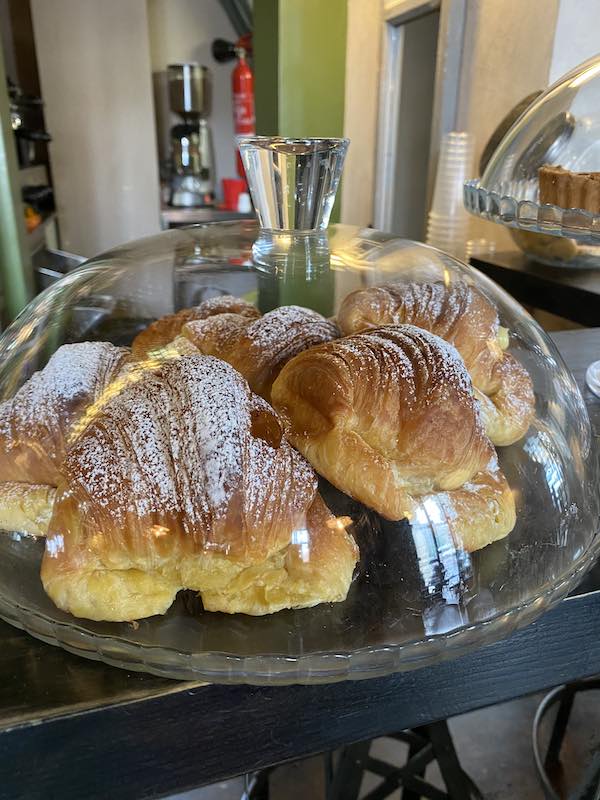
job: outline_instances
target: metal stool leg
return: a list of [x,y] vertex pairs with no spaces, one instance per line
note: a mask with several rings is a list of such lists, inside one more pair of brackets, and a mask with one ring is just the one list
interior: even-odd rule
[[324,770],[326,793],[327,793],[333,781],[334,775],[334,766],[333,753],[330,751],[323,754],[324,764]]
[[481,798],[481,794],[473,782],[461,767],[446,721],[425,726],[433,746],[434,753],[447,789],[448,797],[452,800],[473,800]]
[[560,752],[573,706],[575,693],[571,687],[565,686],[563,691],[548,747],[544,760],[544,768],[549,771],[558,766],[560,761]]
[[[543,698],[535,714],[532,731],[532,741],[534,761],[545,796],[548,800],[558,800],[568,792],[561,784],[564,780],[560,758],[561,749],[572,710],[575,696],[579,693],[593,690],[600,691],[600,678],[576,681],[556,688]],[[597,800],[600,796],[600,756],[596,751],[579,787],[569,796],[570,800]],[[552,729],[548,747],[543,758],[540,738],[542,723],[547,713],[558,704],[558,711]]]
[[[403,788],[401,795],[401,800],[420,800],[421,795],[417,795],[414,791],[408,788]],[[422,744],[421,746],[415,742],[411,742],[409,746],[408,757],[409,762],[422,748]],[[418,777],[424,778],[426,766],[420,769],[415,771],[414,775]]]
[[327,791],[327,800],[357,800],[370,748],[370,741],[356,743],[344,748],[330,784]]
[[269,776],[273,768],[268,768],[256,773],[250,777],[246,775],[246,788],[241,800],[269,800]]
[[[406,731],[390,734],[388,738],[393,738],[410,744],[408,758],[403,766],[396,766],[369,754],[371,741],[363,742],[346,748],[334,770],[331,761],[326,761],[326,775],[330,776],[328,781],[327,800],[357,800],[364,772],[368,772],[383,779],[365,796],[364,800],[384,800],[399,788],[403,789],[402,800],[420,800],[425,797],[431,800],[481,800],[482,796],[473,782],[461,767],[446,722],[440,722],[411,731]],[[426,781],[424,777],[427,765],[436,759],[438,763],[447,791],[441,790]]]

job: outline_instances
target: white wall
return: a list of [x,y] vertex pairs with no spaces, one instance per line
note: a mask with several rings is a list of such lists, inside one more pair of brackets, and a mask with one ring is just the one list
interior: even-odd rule
[[141,0],[30,0],[47,128],[52,135],[51,160],[63,249],[90,257],[117,244],[159,231],[159,193],[146,2]]
[[221,179],[225,177],[237,177],[235,165],[235,149],[231,92],[231,74],[235,63],[218,64],[213,58],[211,52],[212,41],[216,38],[234,41],[238,38],[225,13],[217,0],[148,0],[148,10],[152,69],[155,87],[159,94],[156,103],[159,128],[158,132],[161,157],[168,146],[168,129],[178,119],[166,113],[166,86],[164,75],[167,64],[190,61],[197,62],[208,67],[212,74],[213,96],[209,123],[213,133],[216,164],[217,192],[220,196]]
[[[435,166],[439,144],[446,122],[453,128],[469,130],[475,137],[477,161],[490,136],[509,110],[534,90],[545,88],[549,81],[550,64],[557,60],[555,32],[559,10],[559,0],[441,0],[440,38],[438,44],[438,87],[434,110],[431,163]],[[380,45],[384,33],[385,17],[395,18],[415,8],[430,8],[435,5],[431,0],[349,0],[347,40],[345,134],[356,138],[362,147],[351,147],[346,172],[360,160],[361,164],[356,173],[361,180],[346,176],[342,191],[342,221],[366,224],[373,220],[372,208],[374,187],[377,183],[375,131],[381,116],[379,90],[382,76],[381,59],[385,54]],[[591,41],[597,33],[590,21],[599,17],[580,13],[580,5],[600,7],[600,0],[560,0],[564,44],[576,63],[586,57],[584,37]],[[499,248],[515,248],[510,235],[504,227],[472,218],[471,236],[493,239]],[[447,85],[447,59],[456,52],[449,53],[447,47],[458,48],[461,54],[458,84]],[[455,38],[456,21],[464,12],[466,17],[463,39]],[[573,26],[572,16],[577,16],[577,38],[569,42],[568,26]],[[451,120],[440,112],[442,104],[452,106]],[[364,70],[369,77],[360,78],[360,72]],[[560,20],[556,34],[560,38]]]
[[[457,128],[470,131],[475,137],[476,165],[488,140],[507,113],[528,95],[547,86],[558,10],[558,0],[493,0],[467,0],[467,18],[459,94]],[[472,238],[484,238],[495,241],[497,249],[516,249],[507,229],[502,226],[472,217],[470,221],[470,234]]]
[[348,0],[345,98],[344,115],[344,136],[349,138],[351,142],[346,159],[341,189],[341,219],[343,223],[366,226],[373,223],[373,200],[375,188],[375,172],[379,94],[380,47],[382,36],[382,5],[380,0]]
[[599,33],[600,15],[600,0],[560,0],[554,43],[549,74],[549,83],[553,83],[568,71],[589,58],[600,53],[600,37]]

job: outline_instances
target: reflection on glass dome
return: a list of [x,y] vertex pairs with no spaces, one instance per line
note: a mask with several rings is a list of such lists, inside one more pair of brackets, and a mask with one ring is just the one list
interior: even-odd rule
[[533,461],[543,466],[548,488],[554,501],[566,508],[568,499],[567,488],[564,483],[562,465],[558,455],[554,450],[554,445],[546,433],[542,431],[537,436],[528,438],[524,445],[524,449]]
[[[116,250],[88,263],[41,295],[0,339],[0,524],[30,536],[0,538],[0,615],[49,640],[59,637],[72,648],[110,654],[110,660],[173,676],[267,683],[365,677],[419,664],[500,636],[538,614],[566,592],[596,553],[598,468],[588,418],[579,390],[549,338],[511,298],[478,272],[429,247],[372,231],[340,226],[303,237],[260,233],[251,223],[231,223],[170,232]],[[258,265],[252,253],[257,239],[261,244]]]
[[[513,300],[474,270],[427,246],[345,226],[331,228],[326,262],[320,252],[318,281],[249,265],[255,226],[238,223],[168,233],[100,257],[43,294],[1,338],[2,436],[31,421],[34,400],[39,424],[5,450],[0,469],[37,489],[27,496],[37,516],[11,518],[15,499],[0,485],[4,527],[38,534],[38,538],[2,538],[0,612],[42,636],[56,623],[83,632],[91,648],[100,636],[112,638],[123,658],[143,659],[152,647],[155,672],[181,675],[180,653],[187,653],[184,674],[258,680],[262,669],[281,680],[379,673],[433,658],[441,636],[460,648],[462,628],[489,640],[507,630],[506,619],[526,620],[564,592],[595,551],[598,499],[589,489],[598,479],[588,418],[579,391],[550,341]],[[130,578],[137,597],[148,595],[138,607],[123,601]],[[79,309],[103,309],[82,329]],[[125,620],[156,613],[134,631]],[[95,595],[99,567],[109,579]],[[327,653],[345,654],[333,668]],[[120,603],[110,600],[118,586]]]

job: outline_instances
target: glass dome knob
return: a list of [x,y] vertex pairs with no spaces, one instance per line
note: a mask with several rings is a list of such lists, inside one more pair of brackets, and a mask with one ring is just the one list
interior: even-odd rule
[[261,229],[273,231],[314,231],[323,230],[327,227],[337,191],[349,140],[345,139],[291,139],[276,137],[252,137],[240,139],[239,146],[247,177],[249,188]]

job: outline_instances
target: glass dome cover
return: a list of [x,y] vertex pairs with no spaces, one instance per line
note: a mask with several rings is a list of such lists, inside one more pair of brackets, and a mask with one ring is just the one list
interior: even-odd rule
[[[465,293],[497,311],[502,352],[530,378],[536,401],[525,432],[513,442],[492,448],[481,429],[486,397],[478,399],[457,353],[420,326],[380,326],[369,340],[327,334],[277,367],[274,383],[262,388],[275,410],[243,381],[251,357],[237,359],[236,348],[222,359],[173,347],[176,336],[133,367],[125,352],[126,371],[107,381],[105,393],[68,440],[47,540],[10,531],[0,538],[0,616],[36,636],[87,657],[175,678],[257,683],[317,682],[370,677],[420,666],[503,636],[529,621],[566,594],[597,554],[598,464],[583,398],[552,342],[515,301],[477,271],[432,248],[376,231],[335,224],[324,231],[316,210],[309,230],[267,230],[248,222],[215,223],[167,232],[120,247],[88,262],[41,294],[0,338],[0,387],[5,405],[63,345],[102,341],[126,348],[157,319],[229,296],[237,297],[252,321],[237,321],[238,327],[254,325],[251,344],[256,349],[269,319],[292,305],[309,308],[322,331],[342,322],[351,294],[394,283],[401,293],[427,284],[434,293]],[[75,529],[89,534],[70,574],[90,557],[103,558],[102,571],[121,570],[125,551],[140,570],[141,556],[122,544],[131,519],[109,534],[97,524],[102,491],[87,495],[74,510],[70,500],[78,495],[82,445],[102,430],[104,452],[93,451],[121,470],[112,449],[126,427],[135,451],[137,428],[174,419],[174,408],[185,419],[190,409],[176,406],[167,376],[187,382],[193,370],[225,377],[239,407],[258,408],[265,426],[258,434],[251,414],[244,432],[251,457],[257,442],[268,464],[260,479],[271,481],[276,457],[317,472],[320,510],[315,524],[304,495],[294,500],[304,510],[289,524],[283,546],[252,561],[251,572],[235,548],[236,527],[227,529],[229,550],[206,520],[200,536],[202,554],[214,559],[201,580],[213,580],[218,568],[238,570],[226,587],[197,586],[181,578],[163,612],[111,620],[82,612],[85,590],[65,596],[53,589],[48,564],[40,577],[40,562],[49,562]],[[413,492],[408,518],[390,510],[399,492],[364,494],[359,481],[344,483],[362,456],[340,447],[329,465],[304,445],[293,411],[281,398],[304,374],[293,366],[344,349],[358,359],[345,378],[356,394],[365,358],[362,342],[385,349],[389,336],[404,336],[428,349],[424,383],[435,373],[435,357],[443,360],[441,386],[416,399],[404,423],[417,441],[426,424],[436,429],[455,390],[467,409],[454,428],[473,426],[508,488],[501,496],[515,514],[499,535],[481,532],[501,517],[497,494],[485,509],[454,499],[478,497],[478,477],[471,472],[461,481]],[[305,191],[327,189],[313,207],[328,216],[340,169],[340,143],[301,141],[305,151],[268,145],[269,156],[254,159],[264,173],[253,181],[291,202]],[[160,541],[162,566],[145,566],[155,587],[172,578],[166,567],[170,540],[181,532],[153,516],[153,526],[140,527],[140,538]],[[350,418],[406,384],[408,373],[385,368],[379,385],[369,382]],[[202,426],[191,438],[181,423],[167,453],[175,462],[186,447],[205,453]],[[148,470],[139,458],[136,468],[150,481],[135,502],[146,502],[154,490],[155,462]],[[277,506],[285,510],[291,502],[288,481],[278,484]],[[202,460],[195,462],[194,485],[206,485],[209,470]],[[456,436],[448,425],[439,438],[439,469],[446,469],[444,437]],[[178,563],[178,576],[190,570],[195,552],[185,550]],[[188,323],[203,336],[216,316]],[[303,175],[303,188],[279,182],[283,175]],[[466,506],[471,540],[456,527]],[[216,403],[194,396],[207,420]],[[114,490],[116,496],[135,482],[130,471]],[[271,427],[276,414],[285,419],[280,440]],[[404,476],[406,454],[394,453],[396,467]],[[187,502],[194,494],[179,481],[177,491]],[[138,403],[149,385],[151,410]],[[388,358],[404,358],[396,346],[384,350]],[[433,414],[418,426],[414,421],[430,407]],[[379,443],[379,457],[387,456],[390,443]],[[243,429],[245,417],[239,410],[234,423]],[[273,500],[273,488],[262,495],[265,505]],[[125,394],[137,401],[122,409]],[[219,401],[226,407],[232,398],[222,393]],[[265,147],[265,142],[253,140],[246,147]],[[178,464],[174,474],[181,476],[188,468]],[[309,501],[316,503],[317,477]],[[69,528],[61,514],[69,506]],[[309,468],[291,444],[308,457]],[[118,415],[117,434],[109,424]]]
[[525,231],[567,238],[578,246],[568,253],[555,242],[554,253],[549,243],[546,259],[541,251],[535,253],[543,260],[563,264],[571,260],[573,266],[599,266],[598,253],[593,247],[600,244],[600,204],[586,205],[577,192],[563,192],[559,195],[540,193],[539,170],[547,166],[560,167],[570,173],[595,173],[600,171],[600,55],[582,64],[548,88],[520,116],[504,137],[488,163],[482,176],[465,184],[464,198],[467,209],[474,214]]

